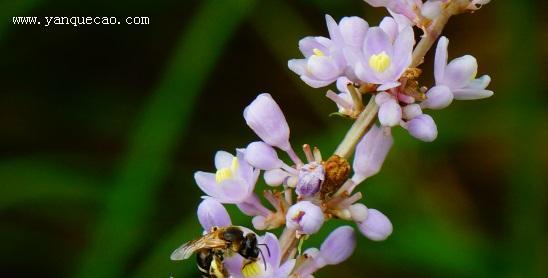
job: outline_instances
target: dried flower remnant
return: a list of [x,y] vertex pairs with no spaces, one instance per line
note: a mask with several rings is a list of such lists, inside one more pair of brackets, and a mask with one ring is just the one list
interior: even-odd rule
[[[338,23],[330,16],[325,15],[329,37],[305,37],[298,44],[304,58],[290,60],[287,67],[308,85],[315,88],[326,87],[336,82],[336,92],[328,89],[325,96],[336,104],[336,113],[354,122],[334,153],[324,156],[319,148],[304,144],[300,153],[296,152],[290,142],[290,129],[281,107],[269,93],[260,94],[244,109],[243,116],[247,124],[261,140],[248,143],[246,149],[236,149],[236,156],[220,150],[215,156],[215,172],[195,172],[196,183],[205,195],[198,208],[198,219],[206,232],[216,226],[230,226],[232,222],[223,204],[235,205],[242,213],[251,217],[254,230],[284,229],[279,237],[269,233],[256,237],[259,248],[253,256],[247,259],[239,254],[229,254],[215,249],[216,258],[224,258],[217,263],[224,266],[229,277],[309,277],[326,265],[336,265],[350,257],[356,246],[357,237],[353,227],[343,226],[335,229],[319,248],[310,248],[301,253],[302,243],[320,231],[326,222],[334,218],[354,222],[363,236],[374,241],[386,240],[394,230],[390,219],[378,210],[366,207],[359,186],[381,170],[394,142],[391,129],[400,127],[406,129],[411,136],[425,142],[434,141],[438,135],[438,128],[433,118],[424,112],[429,109],[443,109],[456,100],[480,99],[492,96],[493,92],[486,89],[492,79],[487,75],[476,78],[478,63],[472,55],[465,55],[448,62],[448,38],[438,38],[450,17],[463,12],[471,12],[490,1],[486,0],[364,0],[375,7],[386,7],[390,15],[375,26],[356,16],[342,18]],[[436,43],[434,66],[434,85],[420,83],[424,72],[419,66],[427,51]],[[256,190],[256,184],[264,181],[268,185],[267,190]],[[425,34],[415,43],[415,30]],[[254,232],[244,227],[240,227],[248,234]],[[284,161],[283,151],[291,160]]]

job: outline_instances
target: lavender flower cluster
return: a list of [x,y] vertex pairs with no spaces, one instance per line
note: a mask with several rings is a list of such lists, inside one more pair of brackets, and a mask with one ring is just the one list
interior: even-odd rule
[[[364,0],[375,7],[385,6],[391,14],[374,27],[359,17],[344,17],[337,23],[330,15],[325,16],[329,37],[305,37],[299,43],[299,48],[305,58],[289,60],[288,65],[309,87],[320,88],[336,83],[337,93],[330,90],[325,95],[337,104],[339,114],[355,120],[353,126],[335,153],[326,159],[317,147],[303,145],[304,160],[295,152],[290,141],[290,128],[280,107],[269,93],[260,94],[244,109],[243,116],[247,124],[260,139],[234,152],[218,151],[214,158],[215,172],[196,172],[194,176],[198,186],[206,194],[198,208],[198,218],[206,234],[214,227],[225,227],[233,224],[223,204],[235,204],[243,214],[250,216],[255,230],[270,230],[283,227],[284,231],[279,238],[270,233],[257,237],[265,256],[251,262],[237,254],[224,258],[223,264],[230,277],[311,277],[314,272],[327,265],[336,265],[347,259],[355,250],[357,237],[352,226],[342,226],[331,232],[319,249],[311,248],[301,252],[300,247],[303,241],[320,230],[325,222],[333,218],[354,222],[361,234],[373,241],[385,240],[393,231],[392,223],[384,214],[359,202],[363,194],[354,191],[357,186],[379,171],[393,143],[391,128],[399,125],[419,140],[430,142],[437,138],[437,127],[431,116],[424,114],[422,110],[446,108],[454,99],[461,100],[479,99],[491,96],[493,92],[485,89],[491,80],[487,75],[476,78],[478,65],[475,57],[467,55],[448,61],[448,38],[440,37],[435,51],[434,72],[435,84],[429,88],[419,85],[421,70],[417,68],[429,47],[415,44],[414,26],[424,31],[423,39],[432,41],[451,15],[477,9],[488,0],[428,0]],[[266,207],[254,188],[261,176],[270,189],[261,194],[270,206]],[[283,161],[278,155],[278,151],[285,152],[291,161]],[[363,99],[369,97],[370,101],[365,108]],[[348,159],[354,153],[351,167]],[[247,234],[254,231],[242,227]]]

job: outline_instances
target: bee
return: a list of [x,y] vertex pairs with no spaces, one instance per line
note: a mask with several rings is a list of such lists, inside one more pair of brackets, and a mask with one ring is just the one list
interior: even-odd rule
[[210,232],[197,239],[185,243],[174,251],[171,255],[171,260],[186,260],[196,252],[197,266],[203,278],[227,278],[228,274],[223,264],[224,258],[231,256],[236,253],[240,254],[243,258],[247,259],[249,263],[257,261],[260,255],[263,259],[264,265],[266,271],[266,263],[261,250],[258,246],[262,245],[266,246],[269,254],[268,246],[258,243],[256,234],[252,233],[244,234],[243,230],[236,226],[230,226],[226,227],[212,227]]

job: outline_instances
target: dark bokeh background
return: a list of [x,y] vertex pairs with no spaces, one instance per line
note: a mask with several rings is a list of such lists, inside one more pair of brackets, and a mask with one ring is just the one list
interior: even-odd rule
[[[241,111],[260,92],[269,91],[281,104],[292,129],[292,142],[297,146],[304,143],[316,144],[326,153],[332,152],[351,122],[326,116],[335,108],[323,95],[326,91],[310,89],[285,67],[288,59],[300,56],[296,42],[306,35],[325,35],[324,14],[329,13],[337,19],[349,15],[363,16],[374,26],[386,12],[368,7],[361,1],[291,0],[115,1],[62,1],[20,0],[0,2],[0,277],[197,277],[194,262],[175,263],[168,260],[172,249],[201,233],[194,213],[201,194],[192,177],[194,170],[211,170],[215,151],[244,146],[256,137],[245,125]],[[324,269],[317,277],[507,277],[548,277],[548,246],[546,173],[548,169],[546,72],[546,18],[540,17],[546,7],[531,1],[496,0],[477,12],[452,18],[444,33],[450,40],[451,59],[469,53],[478,58],[480,74],[490,73],[495,96],[486,100],[453,103],[449,108],[432,113],[439,127],[439,137],[434,143],[420,143],[401,130],[395,130],[396,143],[381,173],[364,184],[365,203],[388,214],[396,229],[388,240],[378,244],[361,237],[353,258],[341,265]],[[11,16],[150,16],[151,25],[85,26],[14,26]],[[307,245],[317,244],[339,223],[333,222]],[[250,226],[250,221],[232,209],[235,223]],[[425,85],[431,85],[431,55],[426,66]]]

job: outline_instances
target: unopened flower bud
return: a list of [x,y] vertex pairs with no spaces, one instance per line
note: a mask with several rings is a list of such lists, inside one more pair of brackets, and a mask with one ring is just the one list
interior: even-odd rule
[[231,221],[230,217],[225,207],[221,203],[216,200],[212,198],[205,198],[200,204],[197,211],[198,219],[204,230],[209,232],[210,229],[215,226],[231,226]]
[[358,227],[363,234],[368,238],[374,241],[381,241],[386,239],[393,231],[393,227],[390,221],[384,214],[379,211],[375,209],[368,209],[368,214],[366,219],[362,222],[358,223]]
[[272,146],[274,146],[286,151],[290,150],[289,135],[289,128],[283,113],[278,105],[273,99],[270,94],[264,93],[258,96],[251,104],[246,107],[243,114],[248,125],[263,141]]
[[307,164],[300,168],[298,177],[298,181],[296,187],[296,193],[300,196],[312,196],[317,193],[320,189],[321,185],[325,178],[325,172],[323,167],[320,163],[312,162]]
[[446,86],[442,85],[438,85],[431,88],[426,94],[426,100],[420,103],[421,108],[437,109],[442,109],[450,105],[453,100],[453,95],[450,89]]
[[409,120],[414,118],[417,116],[422,114],[422,112],[421,107],[417,104],[411,104],[407,105],[402,108],[403,116],[404,119]]
[[355,184],[359,184],[365,179],[378,173],[393,143],[393,138],[389,128],[384,129],[375,125],[373,125],[358,144],[356,147],[356,151],[353,164],[354,174],[352,178]]
[[248,145],[245,151],[245,158],[248,163],[254,167],[263,170],[270,170],[282,167],[282,161],[278,157],[276,152],[274,148],[267,144],[258,140],[257,142],[253,142]]
[[391,98],[380,105],[378,115],[380,123],[384,126],[388,126],[392,127],[397,125],[400,123],[402,116],[402,112],[401,108],[399,104],[395,99]]
[[272,169],[274,170],[269,170],[265,171],[264,176],[263,176],[266,183],[267,184],[271,186],[278,186],[282,184],[286,178],[287,178],[291,175],[289,173],[281,169]]
[[288,228],[296,230],[304,234],[314,234],[320,229],[323,224],[324,220],[324,215],[321,208],[308,201],[300,201],[289,208],[289,209],[286,215],[286,224]]
[[423,114],[414,118],[407,123],[407,129],[412,136],[420,140],[427,142],[431,142],[435,140],[437,136],[437,127],[430,115]]
[[349,226],[343,226],[336,229],[332,232],[329,235],[324,241],[321,246],[320,251],[320,256],[322,257],[326,264],[333,265],[339,264],[349,258],[355,249],[356,245],[356,236],[354,230]]

